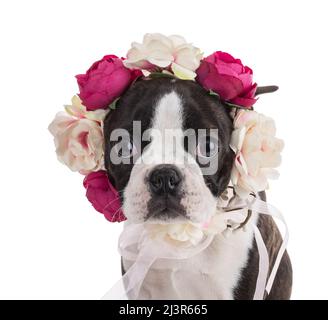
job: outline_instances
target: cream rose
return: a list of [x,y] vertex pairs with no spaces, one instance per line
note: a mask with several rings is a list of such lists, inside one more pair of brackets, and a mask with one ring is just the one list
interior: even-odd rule
[[99,109],[92,111],[87,111],[86,107],[83,105],[81,99],[76,95],[71,99],[72,104],[70,105],[65,105],[65,109],[68,114],[75,117],[80,119],[85,118],[96,121],[102,124],[103,121],[108,111],[107,111],[103,109]]
[[196,76],[195,70],[199,67],[202,56],[201,50],[186,42],[184,38],[180,36],[174,35],[168,37],[158,33],[148,34],[144,35],[143,43],[132,42],[132,47],[127,54],[127,59],[123,62],[126,67],[139,69],[149,71],[155,71],[159,68],[161,70],[167,70],[173,72],[174,75],[182,79],[193,80]]
[[185,223],[167,224],[146,224],[146,227],[149,233],[150,237],[155,238],[160,238],[172,243],[176,245],[186,246],[195,245],[199,243],[203,239],[204,235],[204,231],[200,225],[189,222]]
[[49,126],[49,130],[54,137],[55,146],[58,159],[73,171],[77,171],[83,174],[87,174],[93,171],[97,171],[104,168],[104,157],[102,121],[106,113],[104,110],[90,111],[86,111],[85,107],[80,102],[79,98],[75,96],[72,100],[72,106],[66,106],[66,109],[69,114],[62,112],[58,113],[55,118]]
[[[239,216],[234,213],[232,217],[223,212],[221,207],[218,207],[217,213],[210,217],[209,220],[202,223],[194,223],[189,221],[184,223],[152,224],[147,224],[145,225],[150,237],[156,239],[161,239],[166,241],[174,245],[179,246],[187,247],[191,246],[195,246],[203,240],[205,236],[212,234],[217,234],[222,233],[226,230],[228,225],[239,225],[240,221],[238,220]],[[246,217],[242,217],[242,221],[244,221]]]
[[275,137],[276,131],[275,124],[272,119],[253,111],[240,110],[234,120],[234,130],[232,134],[230,146],[236,155],[231,177],[232,182],[238,195],[245,198],[251,192],[257,192],[262,191],[268,188],[268,178],[278,178],[278,173],[274,168],[280,165],[281,159],[281,152],[284,146],[283,141]]

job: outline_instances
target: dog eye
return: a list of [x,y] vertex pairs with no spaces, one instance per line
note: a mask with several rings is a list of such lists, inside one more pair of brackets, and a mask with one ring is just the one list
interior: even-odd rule
[[137,149],[135,145],[134,145],[132,141],[121,141],[114,146],[116,152],[119,158],[129,158],[133,156],[137,153]]
[[219,149],[218,142],[215,138],[208,136],[206,138],[198,144],[197,149],[197,155],[204,158],[211,158],[215,156],[218,153]]

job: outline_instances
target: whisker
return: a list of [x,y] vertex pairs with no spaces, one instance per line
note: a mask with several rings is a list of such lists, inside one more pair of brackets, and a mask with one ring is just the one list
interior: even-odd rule
[[113,215],[112,217],[113,221],[119,213],[121,209],[122,211],[122,207],[121,207],[117,209]]
[[114,202],[121,199],[119,198],[121,197],[116,197],[116,198],[111,200],[110,202],[106,204],[105,208],[110,205]]

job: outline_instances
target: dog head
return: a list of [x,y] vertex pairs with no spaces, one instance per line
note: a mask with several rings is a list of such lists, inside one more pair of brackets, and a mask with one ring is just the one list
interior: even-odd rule
[[109,112],[104,123],[105,147],[105,164],[109,178],[120,194],[124,213],[130,222],[148,222],[165,223],[185,221],[198,222],[206,221],[215,213],[218,198],[228,185],[233,161],[233,153],[229,146],[232,129],[232,120],[225,108],[216,97],[211,96],[200,86],[196,82],[166,78],[161,78],[135,82],[118,102],[117,109]]

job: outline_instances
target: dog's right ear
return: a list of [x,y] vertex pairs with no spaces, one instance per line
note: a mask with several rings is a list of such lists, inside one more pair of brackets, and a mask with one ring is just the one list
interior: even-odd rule
[[267,93],[271,93],[276,91],[280,88],[279,87],[275,85],[270,85],[272,86],[258,86],[256,90],[255,96],[256,96]]

